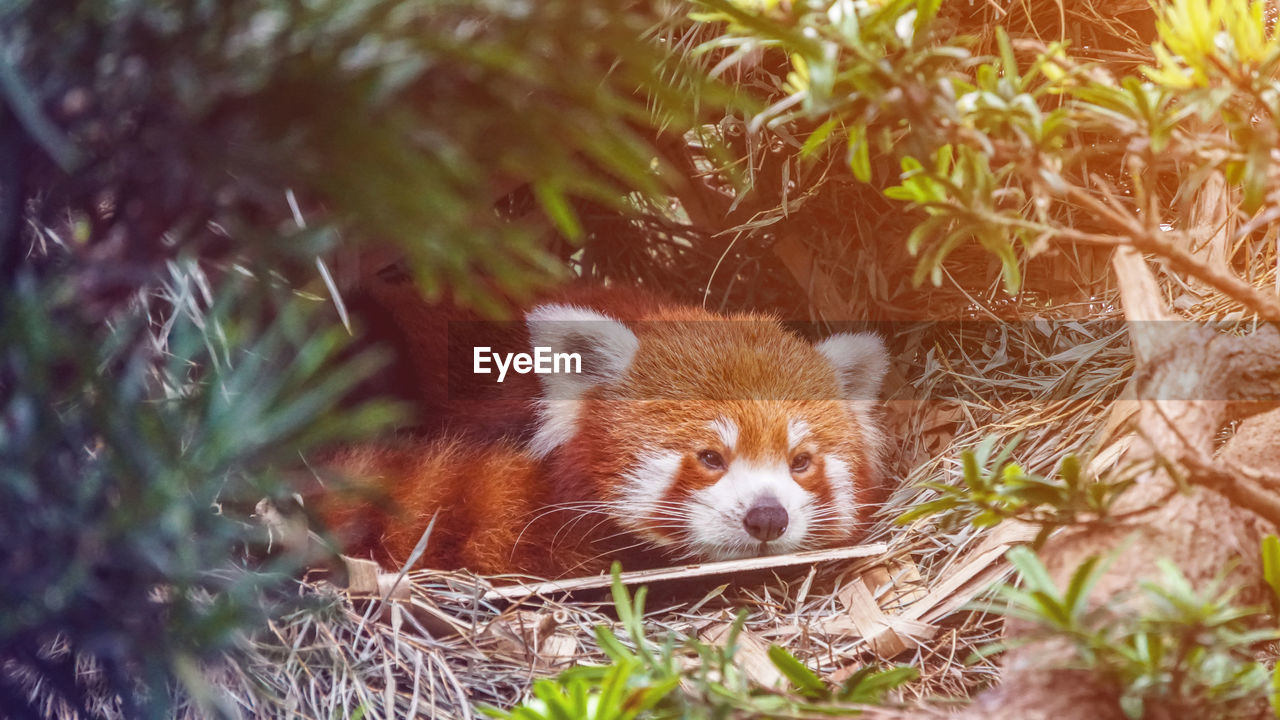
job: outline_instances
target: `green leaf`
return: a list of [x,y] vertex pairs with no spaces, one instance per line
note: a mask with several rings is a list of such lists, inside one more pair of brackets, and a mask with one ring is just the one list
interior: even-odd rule
[[767,653],[773,663],[788,679],[796,690],[803,695],[814,698],[821,698],[829,695],[828,689],[822,679],[785,649],[777,645],[771,645]]
[[1011,83],[1020,78],[1020,75],[1015,55],[1007,32],[1003,26],[996,26],[995,32],[1001,60],[1003,72],[1005,79]]
[[955,497],[948,497],[934,500],[917,506],[905,512],[896,519],[894,524],[903,525],[908,524],[920,518],[954,509],[960,505]]
[[1098,555],[1088,557],[1076,570],[1072,576],[1063,599],[1065,608],[1071,617],[1078,618],[1083,614],[1088,595],[1094,585],[1101,576],[1102,572],[1094,572],[1100,560]]
[[1018,546],[1010,549],[1005,555],[1006,559],[1018,570],[1028,590],[1043,593],[1051,597],[1056,597],[1057,589],[1048,572],[1035,553],[1023,546]]
[[858,691],[859,687],[863,680],[876,673],[876,666],[869,664],[860,668],[856,671],[846,680],[838,694],[839,699],[848,701],[852,695]]
[[627,711],[623,717],[628,718],[635,717],[654,708],[679,688],[682,678],[678,674],[640,690],[634,691],[625,703]]
[[908,236],[906,244],[907,249],[911,256],[917,256],[922,245],[928,240],[932,239],[933,234],[949,220],[943,216],[939,215],[933,215],[926,218],[914,228]]
[[973,451],[967,450],[962,452],[961,456],[962,462],[962,476],[965,483],[971,490],[978,491],[990,489],[986,482],[984,474],[976,455]]
[[970,520],[970,524],[976,528],[988,528],[993,527],[1001,523],[1005,519],[1002,515],[992,510],[984,510]]
[[800,150],[800,157],[805,158],[809,158],[822,148],[832,133],[841,123],[841,118],[838,116],[833,116],[825,121],[814,130],[806,139]]
[[1243,196],[1241,202],[1241,209],[1250,214],[1256,213],[1262,206],[1265,199],[1268,187],[1268,177],[1271,158],[1271,149],[1269,144],[1262,142],[1260,138],[1255,137],[1251,143],[1246,147],[1246,157],[1243,169]]
[[638,657],[621,643],[609,628],[603,625],[599,625],[594,628],[595,637],[602,651],[614,662],[638,661]]
[[1005,291],[1009,296],[1017,295],[1021,287],[1022,278],[1018,258],[1012,247],[1001,237],[997,237],[990,243],[984,243],[1001,260]]
[[629,626],[634,616],[630,594],[625,585],[621,580],[621,563],[615,560],[611,565],[611,592],[614,605],[620,621],[625,626]]
[[865,673],[872,666],[868,666],[861,669],[846,683],[839,696],[843,701],[867,704],[877,704],[881,702],[885,693],[919,678],[919,672],[912,666],[898,666],[881,672]]
[[1274,715],[1280,719],[1280,664],[1277,664],[1271,675],[1271,691],[1269,694],[1269,699]]
[[[623,697],[627,687],[627,682],[632,672],[633,664],[626,662],[615,662],[602,683],[595,717],[601,720],[606,720],[620,715],[623,707]],[[576,714],[576,718],[584,717],[586,707]],[[575,720],[575,718],[567,718],[564,720]]]
[[1144,709],[1145,705],[1144,698],[1140,695],[1124,694],[1119,699],[1119,703],[1125,716],[1131,720],[1140,720],[1144,715]]
[[864,124],[858,123],[850,129],[848,141],[849,163],[855,178],[862,182],[867,183],[871,181],[871,170],[867,129]]
[[1266,535],[1261,542],[1262,565],[1264,580],[1272,590],[1273,602],[1280,607],[1280,538],[1275,535]]
[[917,39],[923,37],[923,31],[933,22],[937,15],[941,5],[942,0],[917,0],[916,5],[916,11],[917,13],[914,25],[914,34]]
[[1078,456],[1071,454],[1067,454],[1062,458],[1059,470],[1059,474],[1068,486],[1068,487],[1077,488],[1081,486],[1081,465]]
[[531,692],[537,699],[541,700],[546,710],[545,716],[550,720],[575,720],[583,715],[584,708],[575,707],[572,695],[566,693],[560,684],[551,680],[543,679],[535,682]]
[[538,182],[533,184],[533,191],[540,205],[549,218],[567,239],[574,240],[579,240],[583,234],[583,230],[575,212],[563,192],[553,184],[546,182]]

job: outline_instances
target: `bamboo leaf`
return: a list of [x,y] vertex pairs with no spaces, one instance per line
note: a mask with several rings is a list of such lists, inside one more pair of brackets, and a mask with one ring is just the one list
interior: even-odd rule
[[768,656],[773,663],[788,679],[799,693],[809,697],[822,697],[828,694],[828,689],[822,679],[785,649],[777,645],[771,645],[768,651]]

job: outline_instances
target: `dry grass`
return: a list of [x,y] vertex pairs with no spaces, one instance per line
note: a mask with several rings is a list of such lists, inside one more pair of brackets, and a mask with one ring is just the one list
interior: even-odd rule
[[[807,318],[821,322],[839,319],[853,306],[878,319],[894,355],[894,375],[886,396],[887,422],[896,448],[892,475],[900,481],[868,540],[888,545],[875,571],[865,563],[786,570],[761,580],[723,585],[711,582],[654,597],[645,619],[650,638],[715,640],[740,608],[748,611],[740,657],[746,671],[766,686],[777,679],[757,661],[768,644],[782,645],[823,676],[837,681],[864,663],[890,660],[919,668],[921,677],[898,692],[903,703],[967,697],[998,679],[998,659],[973,660],[974,651],[1001,638],[1002,621],[968,606],[1008,573],[1001,552],[1009,543],[1028,539],[1024,528],[939,528],[929,521],[899,526],[894,518],[930,496],[923,482],[956,483],[960,453],[991,437],[1000,445],[1019,439],[1013,459],[1031,472],[1051,475],[1065,453],[1097,454],[1122,431],[1122,418],[1111,413],[1133,370],[1127,332],[1103,252],[1084,248],[1028,261],[1024,294],[1009,299],[1000,287],[997,265],[986,254],[958,252],[947,264],[949,276],[941,287],[911,287],[912,260],[900,248],[914,221],[881,196],[877,188],[856,183],[840,172],[820,172],[798,184],[807,191],[736,229],[743,238],[766,228],[787,251],[783,263],[805,293]],[[592,628],[617,623],[606,597],[536,596],[518,604],[484,599],[496,580],[425,570],[408,573],[409,597],[395,600],[350,596],[322,580],[304,582],[301,591],[329,600],[329,610],[285,617],[249,642],[247,664],[205,669],[209,678],[247,717],[349,717],[361,707],[367,717],[475,717],[480,703],[508,706],[524,699],[533,681],[577,664],[606,662]],[[961,31],[1006,24],[1013,35],[1051,41],[1065,38],[1122,72],[1143,61],[1151,10],[1143,2],[1118,9],[1100,2],[1073,4],[1033,1],[977,3],[951,17]],[[1241,320],[1237,304],[1166,273],[1162,276],[1169,306],[1196,320]],[[1247,279],[1258,287],[1276,287],[1275,235],[1246,228],[1232,242],[1230,256],[1240,268],[1270,268]],[[899,626],[897,644],[868,634],[866,622],[908,617],[918,624]],[[714,307],[729,302],[731,284],[707,302]],[[863,592],[872,598],[882,617],[858,603]],[[730,274],[741,278],[752,269],[743,265]],[[910,640],[912,630],[928,634],[919,643]]]
[[[1066,452],[1094,453],[1118,432],[1108,413],[1133,368],[1126,333],[1104,254],[1087,248],[1029,262],[1025,292],[1016,299],[1003,295],[994,261],[980,252],[958,253],[946,264],[950,275],[941,287],[911,287],[912,262],[900,243],[915,223],[871,186],[858,184],[837,168],[797,180],[806,191],[723,236],[728,240],[768,232],[770,241],[789,249],[783,263],[806,294],[809,320],[839,320],[853,306],[879,321],[893,351],[896,380],[887,391],[887,423],[895,443],[894,476],[900,480],[869,540],[888,544],[878,577],[861,566],[787,570],[758,582],[704,585],[652,601],[645,620],[651,638],[714,640],[739,608],[748,611],[739,661],[763,685],[775,680],[758,656],[768,644],[782,645],[823,676],[837,681],[864,663],[891,660],[919,668],[921,677],[898,692],[903,703],[967,697],[998,679],[998,659],[973,660],[974,651],[1002,637],[1001,619],[967,607],[1007,573],[1001,554],[1007,543],[1027,539],[1025,529],[979,530],[969,526],[943,531],[930,522],[899,526],[893,519],[929,496],[921,482],[957,482],[959,453],[993,436],[1000,445],[1021,437],[1013,458],[1029,471],[1050,475]],[[465,574],[418,571],[409,574],[410,598],[386,603],[337,596],[329,616],[297,615],[256,640],[254,665],[219,679],[254,716],[333,717],[363,706],[370,717],[474,717],[479,702],[507,706],[523,699],[534,679],[553,675],[571,664],[606,662],[591,629],[617,622],[602,598],[535,597],[519,606],[482,600],[491,581]],[[1118,68],[1139,63],[1149,10],[1145,3],[1123,12],[1049,2],[978,3],[951,18],[961,31],[1006,24],[1013,35],[1053,41],[1067,36]],[[850,588],[867,591],[886,617],[913,616],[930,635],[917,644],[902,630],[899,645],[868,637]],[[1166,277],[1171,303],[1198,318],[1221,317],[1231,306],[1213,294],[1192,293],[1179,302],[1180,282]],[[730,302],[731,282],[706,300],[713,308]],[[758,263],[733,269],[735,279],[768,266]],[[308,592],[335,593],[321,581],[308,585]],[[1274,273],[1254,282],[1274,283]],[[1238,254],[1260,252],[1251,244]]]
[[[1007,530],[1004,538],[967,526],[944,532],[927,522],[901,527],[893,519],[929,494],[916,486],[923,481],[956,482],[960,452],[993,435],[1002,443],[1021,436],[1014,458],[1029,470],[1050,475],[1064,453],[1097,448],[1110,404],[1122,390],[1130,370],[1127,335],[1110,296],[1082,305],[1041,306],[1021,320],[898,324],[890,338],[904,382],[889,395],[890,423],[897,447],[896,474],[903,482],[885,508],[870,540],[888,544],[880,564],[892,562],[887,573],[864,583],[866,563],[790,569],[759,581],[720,585],[718,580],[654,595],[645,621],[652,639],[714,638],[740,608],[748,611],[745,634],[741,660],[747,665],[769,644],[782,645],[825,677],[839,679],[866,662],[891,659],[920,669],[922,677],[902,690],[903,701],[969,696],[997,678],[996,660],[970,661],[973,651],[1001,637],[1000,619],[964,607],[1005,574],[1001,553],[1008,541],[1027,540],[1026,534]],[[408,573],[410,595],[403,600],[353,599],[321,581],[307,583],[306,591],[334,597],[328,614],[303,613],[284,620],[256,639],[248,666],[221,671],[217,681],[253,716],[333,717],[365,707],[368,716],[473,717],[478,702],[507,706],[522,699],[534,679],[552,675],[573,663],[605,663],[591,629],[616,622],[603,597],[532,597],[521,605],[483,599],[493,581],[464,574],[424,570]],[[865,611],[850,603],[850,587],[865,587],[885,615],[915,617],[931,636],[917,644],[901,631],[906,648],[865,636]],[[986,307],[977,301],[970,308],[980,316]]]

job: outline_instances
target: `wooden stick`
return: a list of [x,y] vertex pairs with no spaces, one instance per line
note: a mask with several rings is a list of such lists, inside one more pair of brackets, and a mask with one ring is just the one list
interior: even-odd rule
[[[622,584],[629,586],[743,573],[753,571],[801,566],[809,564],[878,557],[889,551],[886,543],[874,543],[858,546],[697,564],[671,568],[661,568],[621,573]],[[594,576],[528,583],[498,587],[487,592],[481,598],[486,601],[517,601],[544,594],[560,594],[609,588],[613,579],[608,575]]]

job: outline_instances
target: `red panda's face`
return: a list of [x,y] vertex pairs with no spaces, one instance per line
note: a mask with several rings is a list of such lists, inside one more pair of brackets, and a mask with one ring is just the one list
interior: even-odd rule
[[871,407],[887,365],[883,345],[873,335],[836,335],[815,346],[793,336],[772,319],[755,316],[727,319],[698,311],[679,311],[626,325],[595,312],[569,306],[545,306],[529,313],[533,343],[583,350],[584,375],[544,376],[539,429],[532,446],[538,454],[570,453],[585,470],[600,505],[623,528],[685,560],[717,560],[806,550],[852,541],[864,527],[880,442]]
[[[763,399],[713,403],[696,409],[685,406],[664,407],[664,401],[640,401],[640,407],[622,408],[617,414],[619,428],[641,428],[629,442],[622,432],[608,440],[635,449],[612,489],[621,523],[646,539],[691,559],[717,560],[811,549],[850,540],[866,521],[859,484],[867,482],[869,440],[839,401],[792,402]],[[671,421],[672,413],[693,415],[695,422]]]

